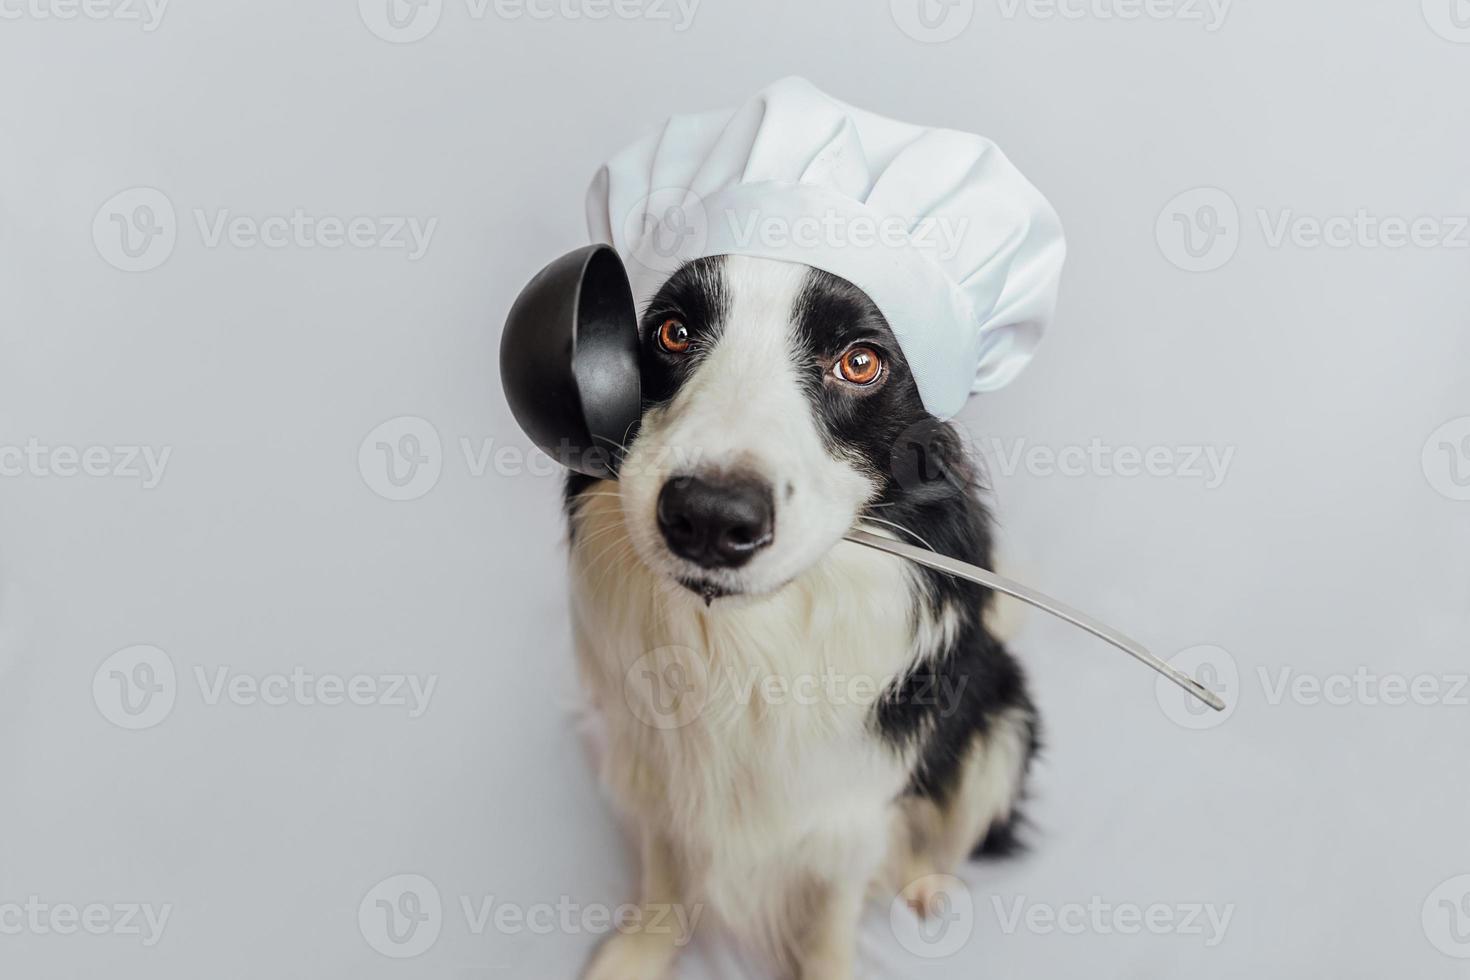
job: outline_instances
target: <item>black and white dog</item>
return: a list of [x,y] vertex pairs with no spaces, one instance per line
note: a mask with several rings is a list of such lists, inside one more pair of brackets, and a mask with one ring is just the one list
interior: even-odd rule
[[[666,910],[698,908],[789,974],[809,979],[853,976],[857,925],[866,899],[903,897],[923,914],[937,901],[933,875],[951,871],[973,853],[1002,853],[1013,844],[1017,805],[1037,742],[1037,720],[1020,667],[987,625],[988,591],[841,540],[859,522],[874,522],[941,552],[989,567],[990,517],[976,496],[976,475],[957,432],[928,414],[890,327],[866,294],[842,279],[799,263],[719,255],[685,264],[661,287],[639,324],[645,413],[616,482],[573,475],[567,486],[575,631],[582,677],[605,724],[604,779],[641,840],[641,902],[650,922],[691,921]],[[667,975],[686,937],[679,928],[643,928],[613,935],[596,953],[585,975],[593,980],[654,980]],[[915,478],[915,461],[943,479]]]

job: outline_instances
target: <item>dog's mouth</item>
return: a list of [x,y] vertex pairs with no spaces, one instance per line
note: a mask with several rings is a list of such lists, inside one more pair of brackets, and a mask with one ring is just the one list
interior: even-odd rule
[[741,591],[709,579],[697,577],[680,577],[675,580],[686,589],[701,597],[707,607],[711,605],[715,599],[744,594]]
[[772,587],[763,587],[738,584],[698,575],[681,574],[673,576],[674,581],[682,587],[703,599],[706,607],[711,606],[716,599],[747,599],[756,600],[779,593],[794,580],[794,577],[784,579]]

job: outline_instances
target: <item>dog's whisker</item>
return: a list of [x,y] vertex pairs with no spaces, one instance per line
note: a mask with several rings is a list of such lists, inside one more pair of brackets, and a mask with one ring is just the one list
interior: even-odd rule
[[614,572],[618,570],[619,564],[632,556],[620,551],[609,555],[598,577],[596,585],[599,589],[604,585],[606,581]]
[[600,561],[606,556],[610,555],[621,546],[631,546],[629,542],[624,538],[618,537],[614,537],[594,556],[588,560],[587,565],[589,571],[595,569]]
[[599,555],[595,565],[589,569],[589,575],[596,574],[594,589],[601,589],[610,575],[618,569],[619,563],[631,557],[631,545],[624,541],[616,541]]
[[625,455],[632,451],[629,446],[623,442],[605,436],[601,436],[594,433],[592,437],[595,442],[603,443],[620,454]]
[[[939,551],[920,535],[916,532],[895,522],[881,518],[869,516],[864,519],[874,523],[885,525],[901,532],[911,537],[927,548],[931,551]],[[853,529],[861,529],[859,526]]]
[[[610,524],[609,526],[594,528],[589,532],[585,532],[579,540],[577,548],[584,552],[593,542],[602,542],[611,539],[610,546],[615,546],[620,543],[626,543],[626,538],[621,532],[625,530],[621,524]],[[605,548],[591,559],[585,561],[584,565],[589,566],[597,559],[608,552],[609,548]]]
[[589,531],[583,531],[581,539],[583,543],[588,543],[605,539],[609,535],[616,534],[623,531],[623,527],[616,525],[605,527],[600,527],[594,528]]
[[615,529],[609,529],[609,527],[598,527],[598,529],[583,538],[578,547],[584,550],[595,544],[604,544],[604,542],[617,541],[612,536]]

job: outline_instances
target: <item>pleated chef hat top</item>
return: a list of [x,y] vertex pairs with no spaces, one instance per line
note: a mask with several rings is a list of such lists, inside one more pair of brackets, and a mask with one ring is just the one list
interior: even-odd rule
[[1059,219],[1047,201],[989,140],[974,134],[898,122],[831,99],[805,79],[790,76],[769,86],[738,109],[673,116],[658,130],[621,151],[601,168],[588,191],[587,212],[592,239],[613,245],[627,266],[640,314],[669,276],[687,261],[714,255],[747,255],[807,264],[846,279],[863,290],[884,314],[912,370],[927,411],[943,419],[956,415],[972,391],[993,390],[1009,382],[1029,360],[1054,309],[1065,244]]

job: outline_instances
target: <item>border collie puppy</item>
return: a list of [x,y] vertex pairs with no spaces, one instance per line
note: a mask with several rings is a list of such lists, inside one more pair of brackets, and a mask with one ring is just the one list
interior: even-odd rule
[[603,778],[639,840],[641,929],[613,935],[596,951],[585,975],[593,980],[656,980],[669,974],[690,920],[721,927],[770,960],[774,970],[806,979],[852,977],[859,918],[866,900],[902,896],[922,914],[937,901],[932,875],[951,871],[973,853],[1001,853],[1011,846],[1026,774],[1037,745],[1037,720],[1020,666],[986,625],[989,590],[841,540],[860,521],[979,565],[990,565],[989,514],[976,497],[976,476],[957,432],[925,411],[912,373],[885,318],[865,293],[841,278],[796,262],[724,254],[688,262],[665,281],[639,323],[644,415],[615,483],[573,475],[567,486],[575,635],[580,673],[606,728]]

